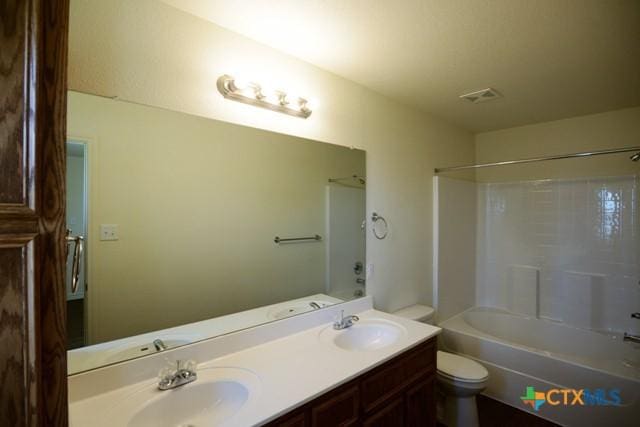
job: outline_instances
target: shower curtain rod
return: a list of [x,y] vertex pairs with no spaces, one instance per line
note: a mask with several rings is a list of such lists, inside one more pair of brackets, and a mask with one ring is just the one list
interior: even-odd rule
[[470,169],[475,169],[496,166],[510,165],[517,164],[537,162],[551,160],[566,159],[573,158],[586,157],[609,154],[623,153],[625,152],[640,151],[640,146],[636,146],[634,147],[628,147],[613,149],[595,151],[575,153],[542,157],[504,161],[480,164],[451,167],[439,168],[435,168],[434,171],[436,174],[446,172]]

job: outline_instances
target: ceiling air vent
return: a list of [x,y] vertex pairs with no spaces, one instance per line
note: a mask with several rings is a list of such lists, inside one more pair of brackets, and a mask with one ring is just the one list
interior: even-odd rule
[[478,103],[488,101],[502,97],[502,95],[493,88],[484,89],[460,95],[460,99],[465,99],[473,103]]

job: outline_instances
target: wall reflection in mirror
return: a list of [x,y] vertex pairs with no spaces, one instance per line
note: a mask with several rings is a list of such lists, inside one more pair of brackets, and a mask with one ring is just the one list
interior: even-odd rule
[[[68,96],[67,191],[67,226],[69,230],[68,281],[68,361],[71,374],[318,309],[364,295],[365,273],[365,196],[366,176],[364,151],[289,136],[162,109],[72,92]],[[78,242],[83,243],[82,251],[75,250]]]

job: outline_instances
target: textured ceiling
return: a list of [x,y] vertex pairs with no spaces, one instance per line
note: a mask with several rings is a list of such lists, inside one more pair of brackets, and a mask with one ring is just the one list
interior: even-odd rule
[[[640,0],[277,0],[161,0],[166,3],[301,59],[472,131],[486,131],[640,105]],[[457,98],[459,94],[491,86],[503,94],[505,98],[475,105]]]

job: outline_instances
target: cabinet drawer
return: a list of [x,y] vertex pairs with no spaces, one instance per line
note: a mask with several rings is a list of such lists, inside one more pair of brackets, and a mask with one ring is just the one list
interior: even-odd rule
[[337,391],[336,394],[312,406],[311,411],[311,427],[344,427],[356,425],[359,417],[359,387],[355,384]]
[[405,425],[403,399],[399,398],[382,407],[376,412],[366,418],[362,425],[364,427],[392,427],[403,426]]
[[308,427],[307,412],[303,411],[304,412],[299,412],[289,415],[285,415],[284,417],[280,418],[275,421],[268,424],[267,427]]
[[388,366],[384,365],[368,377],[362,380],[361,385],[361,396],[364,411],[368,412],[374,409],[378,405],[400,391],[411,382],[424,375],[435,365],[435,342],[430,342],[410,351],[407,355],[399,357],[399,360],[391,362]]

